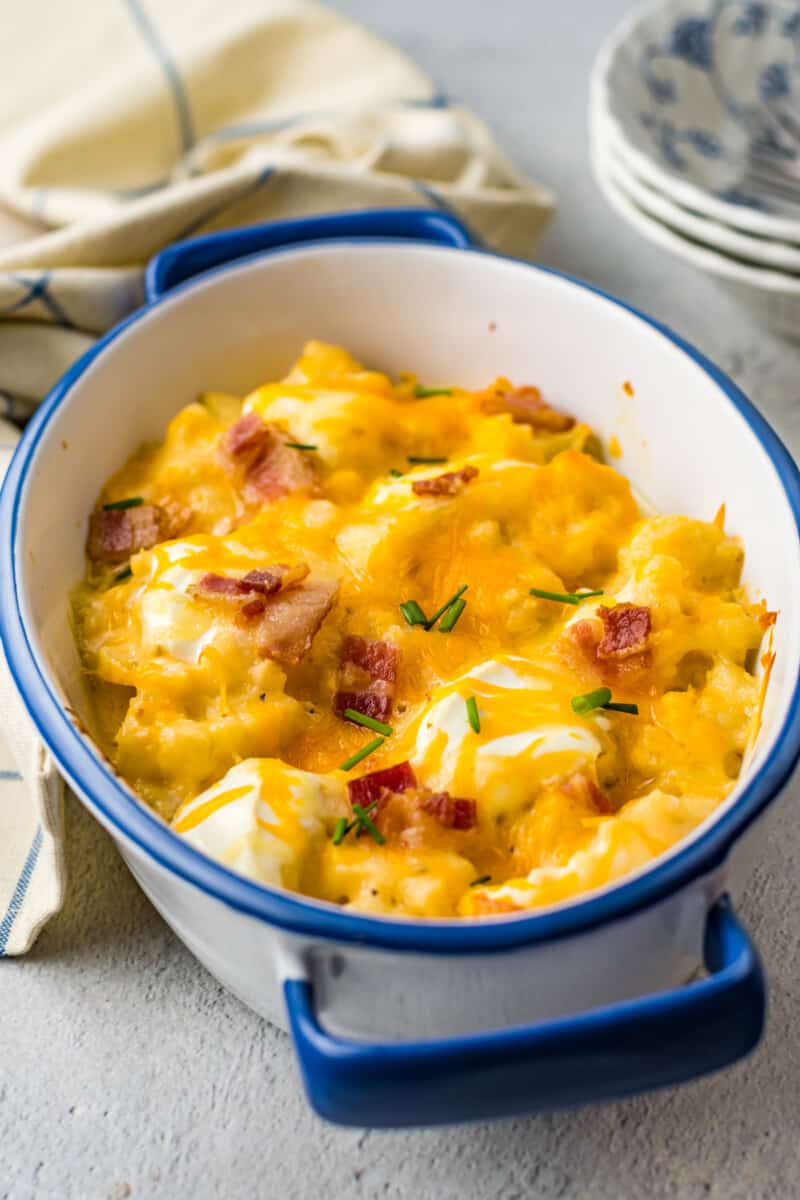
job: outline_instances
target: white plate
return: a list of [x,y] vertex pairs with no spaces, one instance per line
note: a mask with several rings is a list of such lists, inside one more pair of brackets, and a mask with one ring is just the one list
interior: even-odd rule
[[592,163],[598,186],[613,209],[648,240],[719,280],[741,302],[749,309],[755,318],[785,336],[800,340],[800,278],[751,266],[688,239],[644,212],[624,190],[619,181],[612,176],[613,169],[601,138],[592,136]]
[[692,240],[760,267],[788,273],[800,272],[800,246],[764,237],[757,237],[692,211],[676,203],[667,195],[636,176],[620,153],[611,128],[598,134],[603,143],[603,155],[614,179],[644,212]]
[[[634,174],[683,206],[738,228],[763,236],[800,242],[800,205],[762,196],[760,209],[748,178],[748,160],[753,148],[770,139],[781,149],[773,153],[774,160],[791,157],[800,171],[800,124],[794,115],[800,111],[800,8],[795,4],[738,0],[650,0],[629,14],[602,46],[595,64],[591,89],[593,113],[611,125],[621,154]],[[786,131],[796,124],[797,136]]]

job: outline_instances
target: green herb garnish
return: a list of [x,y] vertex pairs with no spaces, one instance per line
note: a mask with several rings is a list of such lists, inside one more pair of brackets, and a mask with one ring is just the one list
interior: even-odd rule
[[354,767],[364,759],[382,746],[385,740],[383,737],[376,737],[362,747],[342,763],[339,767],[339,770],[348,771]]
[[114,583],[120,583],[132,577],[133,572],[130,566],[127,566],[114,576]]
[[284,443],[286,447],[295,449],[301,451],[314,451],[318,449],[317,445],[297,442],[288,442]]
[[424,612],[416,601],[410,600],[400,604],[400,610],[406,621],[410,626],[420,625],[427,626],[428,620]]
[[622,712],[637,716],[639,711],[637,704],[617,703],[611,701],[612,691],[607,687],[601,687],[589,693],[571,698],[571,703],[573,710],[580,715],[584,715],[598,708],[602,708],[606,710]]
[[142,496],[136,496],[108,503],[103,505],[103,510],[106,511],[127,509],[140,506],[145,502]]
[[472,881],[469,885],[469,887],[474,887],[491,881],[492,876],[487,874],[479,877]]
[[373,838],[377,844],[385,844],[385,838],[377,828],[365,809],[358,805],[353,805],[353,810],[356,815],[359,826],[359,832],[366,830]]
[[346,818],[340,817],[336,823],[332,840],[334,845],[339,845],[342,841],[348,830],[348,824]]
[[428,621],[426,625],[426,629],[430,630],[436,623],[447,611],[462,595],[467,589],[469,585],[464,585],[454,593],[436,612]]
[[612,693],[608,687],[601,687],[591,692],[573,697],[571,703],[573,711],[580,715],[584,715],[596,709],[602,707],[611,701]]
[[[359,818],[357,817],[348,823],[345,817],[337,819],[334,830],[333,839],[334,844],[339,845],[347,834],[358,826],[359,828],[359,836],[362,831]],[[364,813],[370,813],[377,805],[377,799],[370,802],[364,809]]]
[[476,700],[474,696],[470,696],[466,701],[467,716],[471,727],[475,733],[480,733],[481,728],[479,715]]
[[344,713],[344,717],[354,723],[365,727],[385,736],[391,736],[394,732],[392,727],[384,723],[358,711],[350,708],[345,708]]
[[438,626],[439,632],[451,632],[466,607],[466,601],[462,599],[458,599],[448,610]]
[[573,605],[577,605],[587,598],[603,595],[605,593],[601,590],[580,592],[576,593],[558,593],[536,588],[529,588],[530,595],[540,598]]
[[418,384],[415,388],[415,394],[417,398],[425,398],[440,395],[452,395],[454,389],[443,387],[425,387]]
[[444,464],[448,462],[447,457],[423,456],[409,455],[406,460],[411,464]]
[[403,476],[403,472],[396,468],[391,468],[388,473],[391,477],[399,478]]

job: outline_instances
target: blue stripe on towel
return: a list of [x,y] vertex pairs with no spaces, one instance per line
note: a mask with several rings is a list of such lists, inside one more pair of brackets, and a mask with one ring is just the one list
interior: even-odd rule
[[161,67],[168,86],[172,94],[176,112],[182,149],[187,152],[196,143],[190,107],[184,85],[176,65],[160,38],[155,27],[143,9],[140,0],[123,0],[133,20],[138,27],[145,41]]
[[15,920],[22,906],[36,865],[43,841],[43,827],[39,826],[28,853],[6,913],[0,925],[0,956],[4,955]]
[[52,271],[47,271],[35,278],[30,278],[20,274],[9,273],[7,277],[28,290],[20,299],[1,311],[5,314],[13,313],[21,310],[34,301],[39,300],[59,324],[69,328],[74,328],[73,324],[60,304],[49,291],[48,285],[52,275]]
[[21,781],[22,777],[20,773],[14,770],[0,770],[0,781]]
[[261,171],[255,180],[247,184],[234,196],[228,196],[221,202],[216,204],[207,210],[202,216],[195,218],[172,239],[177,241],[191,236],[212,220],[240,201],[257,192],[271,177],[276,172],[276,168],[269,166]]

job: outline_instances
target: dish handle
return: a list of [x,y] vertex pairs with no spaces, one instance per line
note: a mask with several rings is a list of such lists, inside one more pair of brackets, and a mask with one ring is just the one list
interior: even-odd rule
[[337,1124],[391,1128],[486,1120],[620,1098],[646,1089],[675,1084],[732,1063],[755,1047],[763,1030],[766,1005],[764,979],[758,955],[726,896],[709,911],[703,951],[709,976],[676,989],[533,1025],[431,1042],[383,1044],[359,1043],[326,1033],[316,1017],[312,987],[308,978],[285,979],[284,994],[303,1081],[311,1104],[319,1115]]
[[358,211],[272,222],[222,231],[177,242],[163,250],[149,262],[145,275],[145,296],[148,303],[156,301],[173,288],[194,276],[244,257],[307,242],[366,238],[395,239],[428,242],[467,250],[474,244],[465,226],[454,216],[438,210],[397,208]]

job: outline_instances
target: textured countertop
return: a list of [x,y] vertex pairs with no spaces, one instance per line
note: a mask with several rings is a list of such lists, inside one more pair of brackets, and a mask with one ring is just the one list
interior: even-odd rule
[[[487,1126],[395,1134],[335,1130],[312,1117],[300,1093],[288,1039],[227,995],[181,945],[139,892],[108,839],[73,800],[66,811],[70,881],[67,903],[27,959],[0,963],[0,1199],[121,1200],[125,1197],[205,1198],[484,1200],[541,1198],[765,1200],[800,1195],[800,1059],[797,1010],[800,828],[793,795],[773,821],[768,846],[739,907],[761,949],[769,977],[771,1003],[767,1036],[751,1059],[722,1075],[676,1090],[599,1108]],[[643,242],[609,211],[590,180],[585,117],[588,74],[599,42],[630,6],[623,0],[547,4],[533,0],[341,0],[335,5],[401,45],[451,93],[486,117],[510,154],[559,195],[559,213],[540,250],[543,260],[581,276],[652,312],[716,359],[760,405],[796,454],[800,448],[800,350],[763,333],[710,282]]]

